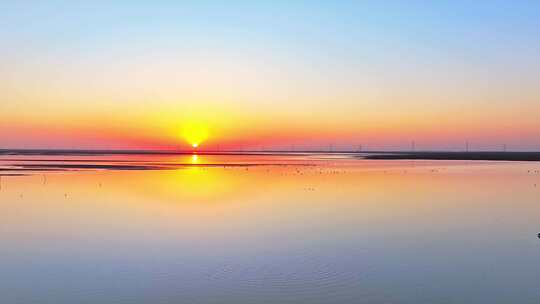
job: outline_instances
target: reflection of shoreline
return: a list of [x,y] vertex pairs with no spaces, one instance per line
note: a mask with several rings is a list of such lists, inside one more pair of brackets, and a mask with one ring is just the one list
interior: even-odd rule
[[[60,171],[98,170],[125,171],[143,171],[166,170],[172,170],[190,168],[196,167],[200,168],[211,167],[225,168],[248,167],[259,167],[263,166],[274,167],[286,167],[293,166],[297,167],[316,166],[312,164],[290,163],[244,163],[240,164],[234,163],[213,163],[209,164],[189,163],[174,164],[170,163],[150,163],[138,165],[138,164],[131,165],[121,164],[121,161],[116,164],[94,164],[90,163],[72,164],[62,164],[63,160],[56,160],[57,164],[11,164],[0,169],[0,171],[11,172],[37,172]],[[4,176],[12,176],[16,174],[5,173]],[[51,160],[46,161],[51,162]]]
[[5,173],[0,173],[0,177],[4,176],[7,177],[12,177],[25,176],[29,176],[29,174],[15,173],[9,173],[3,174]]
[[[317,153],[297,152],[288,154],[284,157],[279,157],[283,154],[267,152],[264,157],[250,152],[218,154],[190,153],[181,158],[175,157],[169,158],[177,154],[171,154],[166,157],[153,157],[143,154],[135,154],[137,151],[128,151],[134,154],[120,154],[120,150],[114,152],[118,154],[106,156],[99,154],[86,155],[86,157],[73,157],[73,154],[57,155],[4,154],[4,157],[0,157],[0,173],[4,175],[23,174],[32,174],[42,172],[89,171],[144,171],[177,170],[196,167],[243,168],[264,166],[269,167],[302,167],[317,166],[329,161],[336,162],[349,160],[355,162],[362,159],[371,160],[427,160],[440,161],[449,160],[472,161],[540,161],[540,152],[390,152],[371,152],[357,153],[349,152]],[[49,150],[45,153],[59,153],[60,150]],[[27,153],[37,153],[38,150],[26,150]],[[94,151],[86,151],[90,153],[102,153]],[[135,159],[134,155],[140,155],[139,159]],[[0,154],[4,152],[9,150],[0,150]]]

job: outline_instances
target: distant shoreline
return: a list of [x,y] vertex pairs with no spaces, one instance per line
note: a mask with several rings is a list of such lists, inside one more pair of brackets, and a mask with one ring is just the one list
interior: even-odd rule
[[540,161],[540,152],[487,152],[482,152],[395,152],[375,153],[362,158],[374,160],[459,160],[498,161]]
[[269,151],[258,151],[254,150],[248,151],[226,151],[204,150],[199,151],[191,150],[93,150],[71,149],[0,149],[0,156],[11,156],[15,155],[36,156],[91,156],[114,155],[189,155],[193,154],[208,155],[299,155],[322,154],[349,155],[360,159],[381,160],[468,160],[491,161],[540,161],[540,152],[520,152],[474,151],[466,152],[444,151],[419,151],[415,152],[409,151],[316,151],[279,151],[275,150]]

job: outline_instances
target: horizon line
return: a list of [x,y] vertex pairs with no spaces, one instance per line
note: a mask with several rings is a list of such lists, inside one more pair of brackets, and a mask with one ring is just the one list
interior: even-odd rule
[[67,152],[93,153],[130,154],[181,154],[243,154],[254,154],[258,153],[262,154],[271,153],[287,153],[291,154],[298,153],[324,153],[328,154],[335,153],[353,153],[357,154],[376,153],[540,153],[540,150],[456,150],[407,150],[403,149],[399,150],[337,150],[330,151],[326,150],[306,150],[270,149],[263,150],[257,149],[237,149],[225,150],[207,149],[203,150],[191,149],[107,149],[90,149],[68,148],[0,148],[0,153],[4,153],[33,152],[37,153],[42,152],[50,152],[54,153]]

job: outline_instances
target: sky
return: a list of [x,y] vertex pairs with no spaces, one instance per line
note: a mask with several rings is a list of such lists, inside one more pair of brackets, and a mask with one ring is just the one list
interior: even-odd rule
[[334,149],[409,149],[413,140],[419,150],[460,150],[469,142],[471,149],[496,150],[506,144],[509,150],[540,150],[540,2],[536,1],[132,1],[52,1],[0,1],[0,148],[163,149],[185,149],[196,143],[203,149],[327,149],[331,144]]

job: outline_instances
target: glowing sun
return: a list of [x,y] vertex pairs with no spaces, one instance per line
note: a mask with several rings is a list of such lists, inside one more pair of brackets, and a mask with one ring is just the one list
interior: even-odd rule
[[207,125],[200,122],[189,121],[184,124],[182,130],[182,135],[187,142],[191,145],[191,147],[195,149],[199,147],[203,141],[207,139],[209,134]]

